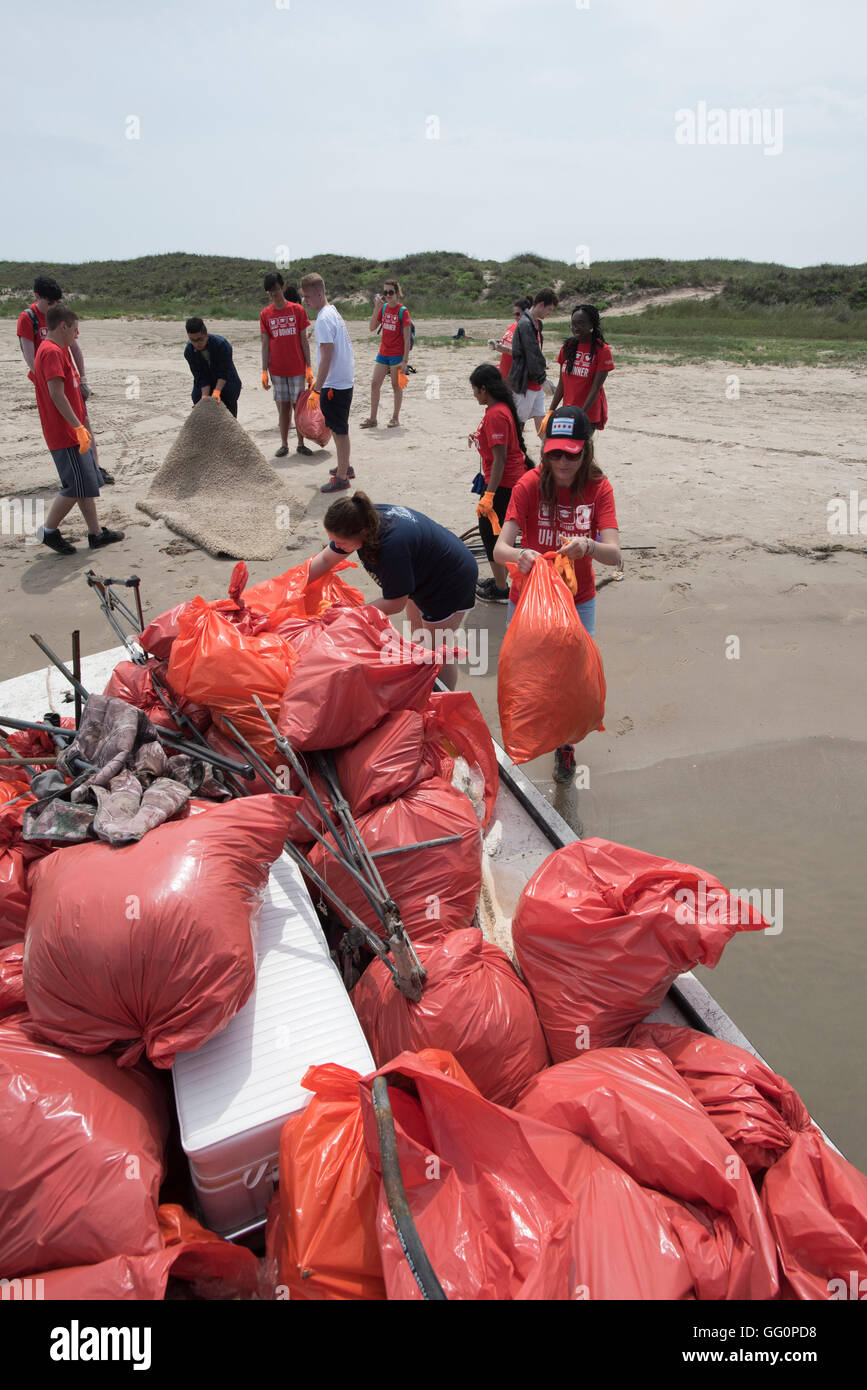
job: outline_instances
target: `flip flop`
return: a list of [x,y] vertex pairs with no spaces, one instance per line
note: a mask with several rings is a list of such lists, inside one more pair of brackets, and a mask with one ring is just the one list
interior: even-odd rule
[[387,428],[395,428],[400,426],[400,421],[393,419],[388,422]]
[[365,421],[361,422],[360,427],[362,429],[374,428],[378,427],[376,419],[367,418]]

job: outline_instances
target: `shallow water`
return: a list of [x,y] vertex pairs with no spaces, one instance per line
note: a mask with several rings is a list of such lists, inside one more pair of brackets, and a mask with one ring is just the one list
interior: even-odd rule
[[[820,737],[752,746],[732,752],[668,759],[640,769],[603,773],[595,765],[588,789],[562,788],[551,781],[552,756],[536,760],[522,769],[582,837],[597,836],[701,867],[733,890],[770,889],[770,903],[782,904],[782,930],[777,934],[741,932],[730,942],[718,967],[695,972],[769,1064],[796,1088],[816,1121],[856,1167],[867,1170],[867,1134],[861,1104],[865,1042],[863,984],[867,947],[863,907],[864,847],[867,843],[867,744],[847,739]],[[461,679],[461,688],[471,689],[497,736],[495,659],[487,675]],[[499,638],[499,619],[487,609],[485,618]]]

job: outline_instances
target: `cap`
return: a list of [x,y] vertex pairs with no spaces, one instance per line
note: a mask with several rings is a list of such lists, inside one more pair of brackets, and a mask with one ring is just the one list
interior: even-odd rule
[[542,453],[558,450],[573,454],[580,453],[586,440],[591,437],[592,427],[584,411],[576,407],[566,407],[557,409],[549,415],[545,430],[545,440]]

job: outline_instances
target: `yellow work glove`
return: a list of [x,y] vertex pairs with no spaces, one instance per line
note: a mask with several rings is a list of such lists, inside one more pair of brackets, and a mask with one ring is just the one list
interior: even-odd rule
[[312,367],[307,366],[305,373],[305,382],[308,388],[313,386],[314,379],[314,375]]
[[573,596],[577,595],[577,579],[575,573],[574,566],[571,559],[565,555],[557,554],[554,559],[554,566],[555,570],[561,577]]
[[261,381],[263,389],[268,390],[270,389],[270,382],[268,370],[263,370],[261,376]]
[[76,438],[78,443],[79,453],[83,454],[90,449],[92,442],[92,436],[85,426],[81,425],[75,428]]
[[492,528],[494,535],[499,535],[501,530],[500,522],[494,509],[494,492],[490,491],[486,491],[480,500],[476,510],[477,516],[487,518]]
[[211,398],[217,401],[221,401],[221,393],[219,389],[213,389]]

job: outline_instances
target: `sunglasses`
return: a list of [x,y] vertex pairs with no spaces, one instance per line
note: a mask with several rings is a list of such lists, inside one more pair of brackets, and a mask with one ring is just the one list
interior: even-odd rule
[[389,297],[396,294],[396,290],[392,289],[383,289],[383,296]]
[[581,451],[574,453],[563,450],[546,450],[544,456],[550,461],[574,461],[578,458]]

